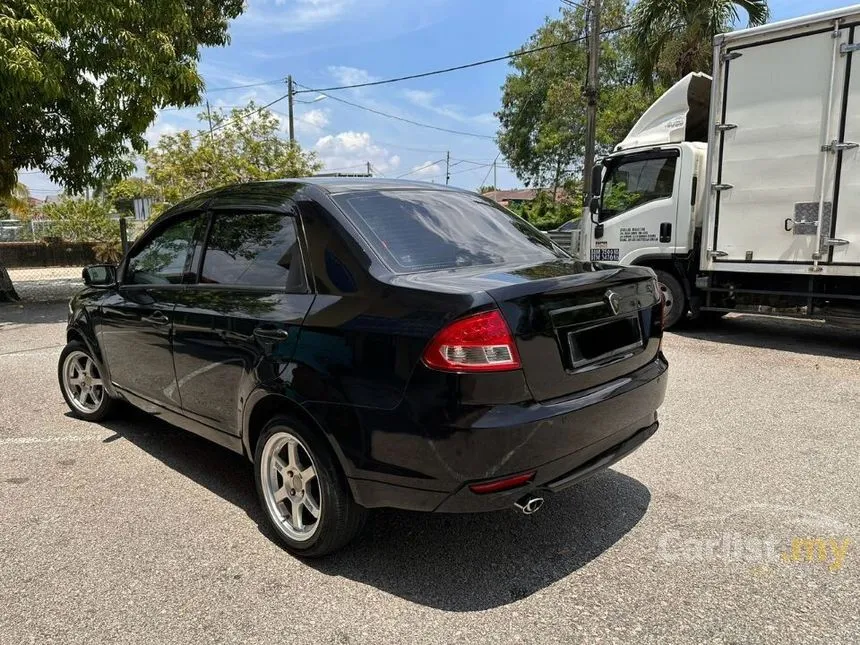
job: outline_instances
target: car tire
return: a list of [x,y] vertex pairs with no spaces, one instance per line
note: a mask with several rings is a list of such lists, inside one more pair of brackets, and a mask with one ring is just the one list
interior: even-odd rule
[[261,433],[255,447],[254,464],[255,480],[258,498],[269,523],[286,549],[295,555],[307,558],[321,557],[343,548],[362,530],[368,511],[354,501],[346,481],[324,437],[296,419],[285,416],[277,416],[269,421]]
[[676,325],[686,313],[687,305],[686,298],[681,283],[670,273],[660,270],[655,270],[659,288],[665,300],[664,329],[669,329]]
[[117,402],[110,395],[104,385],[102,369],[87,346],[81,341],[71,340],[62,351],[58,363],[58,378],[62,394],[73,415],[78,418],[94,422],[102,421],[110,416]]

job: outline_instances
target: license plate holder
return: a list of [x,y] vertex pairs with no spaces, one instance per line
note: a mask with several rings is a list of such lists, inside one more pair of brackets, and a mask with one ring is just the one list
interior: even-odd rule
[[645,346],[638,314],[621,316],[567,332],[572,369],[579,369],[589,366],[614,362],[634,353]]

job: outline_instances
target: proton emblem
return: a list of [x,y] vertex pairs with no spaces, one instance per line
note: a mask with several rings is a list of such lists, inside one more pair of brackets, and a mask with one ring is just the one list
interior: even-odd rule
[[613,315],[617,315],[619,312],[621,304],[621,300],[620,295],[610,289],[606,291],[605,296],[606,301],[612,311]]

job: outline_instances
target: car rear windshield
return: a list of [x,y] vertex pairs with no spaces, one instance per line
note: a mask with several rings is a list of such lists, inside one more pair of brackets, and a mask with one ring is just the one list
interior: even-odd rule
[[546,236],[520,218],[509,213],[488,200],[477,195],[437,190],[393,190],[351,193],[334,196],[334,200],[393,271],[404,273],[460,267],[550,260],[566,256],[563,251],[554,246]]

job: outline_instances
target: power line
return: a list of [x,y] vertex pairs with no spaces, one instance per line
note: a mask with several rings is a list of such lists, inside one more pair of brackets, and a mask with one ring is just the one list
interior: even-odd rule
[[211,92],[224,91],[254,87],[286,82],[287,78],[286,76],[275,79],[246,84],[231,86],[211,88],[204,91],[208,93]]
[[486,184],[486,182],[491,172],[492,172],[493,166],[496,162],[501,154],[501,150],[496,156],[494,159],[482,181],[480,182],[479,186],[487,185]]
[[397,176],[396,179],[402,178],[425,169],[430,168],[439,163],[445,161],[445,159],[441,159],[436,161],[426,163],[407,172]]
[[[212,128],[209,132],[210,136],[215,131],[222,129],[236,123],[243,121],[243,120],[260,113],[271,106],[289,97],[290,92],[289,92],[272,101],[250,112],[238,116],[222,123]],[[194,140],[204,135],[207,132],[200,132],[192,137],[189,139]]]
[[[295,93],[322,92],[349,89],[374,86],[432,76],[475,67],[510,59],[529,54],[583,41],[588,37],[584,36],[527,50],[518,51],[505,55],[447,68],[387,79],[347,85],[335,86],[318,89],[306,88]],[[620,27],[604,31],[600,35],[607,35],[628,28],[629,24]]]
[[[361,105],[326,93],[318,90],[314,90],[330,99],[344,104],[382,116],[411,124],[416,126],[454,134],[492,140],[496,139],[492,136],[450,129],[445,128],[404,118]],[[298,83],[294,83],[302,87],[307,87]]]

